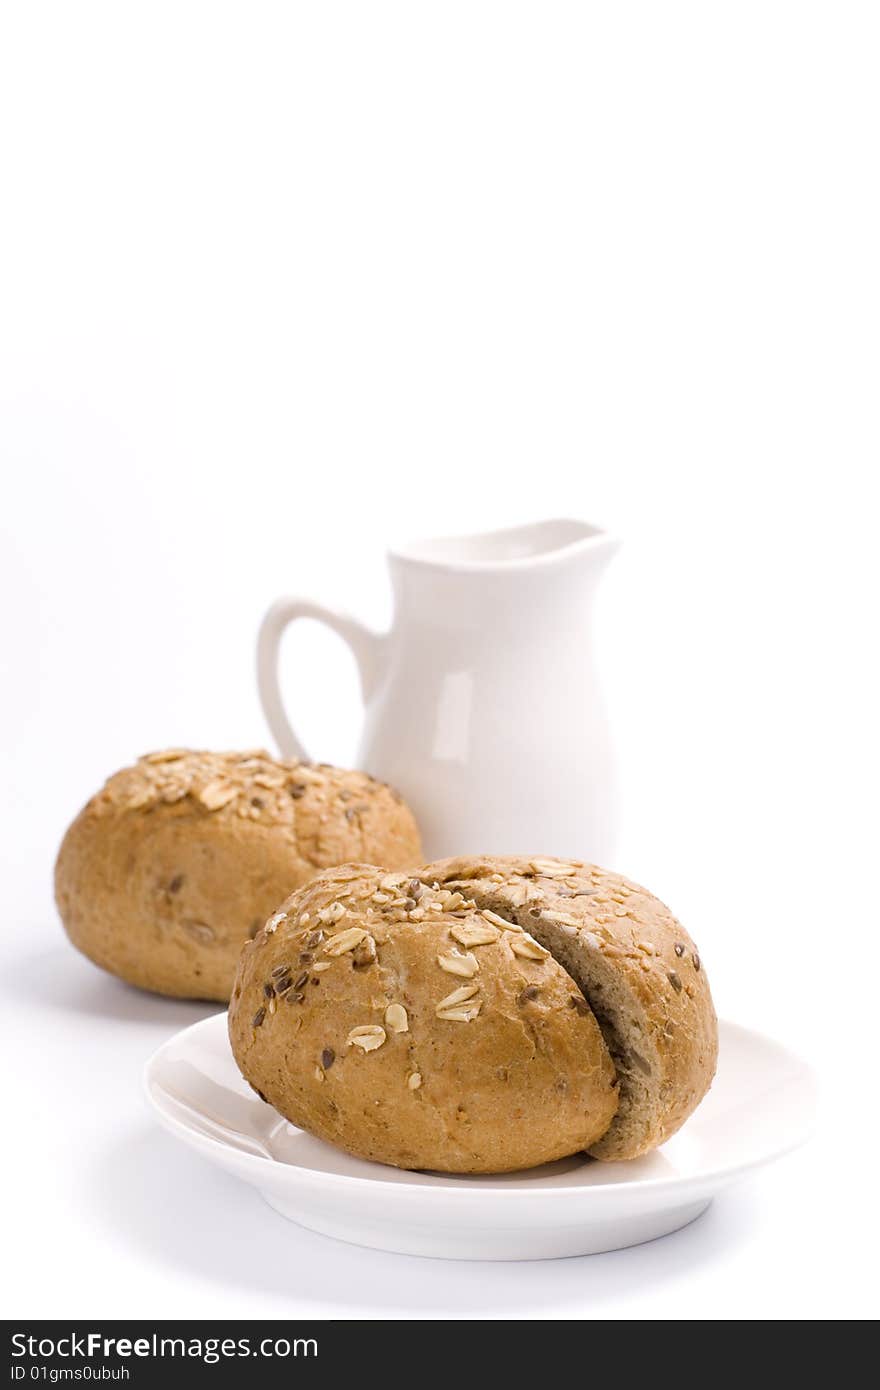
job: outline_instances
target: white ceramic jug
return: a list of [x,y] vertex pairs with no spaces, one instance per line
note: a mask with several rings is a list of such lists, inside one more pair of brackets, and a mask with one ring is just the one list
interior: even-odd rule
[[389,551],[395,606],[391,631],[375,634],[353,619],[302,598],[280,599],[264,618],[258,641],[258,680],[265,715],[283,756],[308,757],[285,715],[278,682],[278,648],[286,624],[302,616],[323,621],[349,643],[359,666],[366,713],[357,766],[399,789],[418,817],[428,858],[464,853],[559,855],[613,863],[615,808],[606,722],[591,651],[591,611],[596,584],[617,542],[598,528],[573,520],[556,520],[480,535],[421,542]]

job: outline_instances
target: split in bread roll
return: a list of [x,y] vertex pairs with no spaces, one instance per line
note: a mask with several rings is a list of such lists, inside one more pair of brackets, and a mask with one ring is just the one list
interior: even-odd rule
[[526,1168],[584,1150],[600,1158],[630,1158],[654,1148],[678,1128],[711,1084],[717,1049],[715,1018],[704,973],[690,938],[658,900],[620,877],[569,860],[453,859],[405,874],[353,863],[324,874],[292,895],[243,952],[230,1004],[229,1037],[240,1069],[253,1088],[291,1122],[357,1155],[397,1166],[455,1172],[497,1172]]
[[618,1110],[607,1132],[588,1149],[600,1159],[630,1159],[656,1148],[677,1130],[698,1105],[711,1084],[717,1061],[717,1022],[705,970],[693,941],[667,907],[648,891],[625,878],[592,865],[554,859],[492,858],[456,858],[427,866],[423,873],[447,888],[455,887],[484,906],[518,922],[555,957],[579,986],[597,1020],[621,1081]]
[[419,835],[412,813],[394,790],[362,773],[275,759],[265,752],[220,753],[173,749],[148,755],[111,777],[80,813],[64,837],[55,869],[56,902],[71,942],[98,965],[134,985],[166,995],[227,1001],[242,945],[254,935],[280,900],[323,868],[354,858],[376,858],[395,867],[421,858]]

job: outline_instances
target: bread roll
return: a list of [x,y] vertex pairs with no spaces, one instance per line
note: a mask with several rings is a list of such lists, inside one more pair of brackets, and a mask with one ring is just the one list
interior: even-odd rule
[[638,884],[592,865],[544,858],[458,858],[426,866],[420,876],[466,894],[480,905],[518,922],[563,965],[586,997],[600,1026],[621,1083],[618,1110],[607,1132],[588,1147],[593,1156],[605,1160],[634,1158],[660,1145],[678,1129],[697,1106],[711,1084],[717,1061],[717,1023],[707,978],[694,942],[665,905]]
[[711,1083],[717,1056],[717,1025],[705,972],[691,938],[662,903],[636,884],[594,866],[554,859],[460,858],[429,865],[409,876],[356,864],[331,871],[296,892],[243,952],[229,1012],[230,1040],[239,1068],[259,1094],[295,1124],[357,1155],[402,1167],[480,1173],[527,1168],[583,1149],[603,1160],[636,1158],[669,1138],[695,1108]]
[[363,773],[275,760],[267,752],[221,753],[170,750],[150,754],[111,777],[66,832],[56,864],[56,901],[70,940],[95,963],[132,984],[167,995],[226,1001],[242,946],[283,898],[323,868],[357,856],[403,867],[421,858],[419,836],[412,814],[396,793]]
[[599,1141],[617,1109],[618,1082],[598,1025],[571,978],[532,937],[511,922],[479,910],[458,891],[432,888],[431,874],[410,875],[354,864],[330,871],[293,894],[242,953],[229,1011],[229,1036],[238,1065],[255,1090],[293,1123],[356,1155],[400,1167],[485,1174],[525,1168],[577,1152]]

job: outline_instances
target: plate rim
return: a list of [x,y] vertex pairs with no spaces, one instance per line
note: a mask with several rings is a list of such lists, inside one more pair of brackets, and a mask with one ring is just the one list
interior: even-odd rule
[[[455,1201],[481,1199],[488,1195],[522,1201],[523,1197],[555,1198],[579,1196],[591,1200],[607,1200],[613,1194],[661,1193],[672,1189],[700,1185],[718,1186],[776,1161],[804,1146],[815,1135],[818,1119],[819,1080],[815,1068],[800,1055],[766,1033],[726,1019],[719,1020],[719,1027],[771,1046],[795,1064],[809,1089],[813,1109],[806,1122],[790,1140],[765,1153],[733,1165],[708,1168],[692,1175],[661,1176],[567,1186],[534,1188],[530,1194],[524,1186],[493,1185],[490,1179],[501,1175],[448,1174],[429,1175],[421,1170],[402,1170],[393,1165],[375,1164],[379,1168],[393,1172],[408,1171],[418,1180],[406,1185],[397,1185],[385,1178],[331,1172],[295,1163],[283,1163],[271,1154],[257,1155],[195,1130],[162,1105],[155,1094],[152,1073],[164,1054],[192,1033],[207,1032],[218,1027],[218,1020],[226,1020],[228,1013],[222,1011],[199,1020],[175,1032],[150,1054],[141,1071],[141,1087],[150,1109],[162,1127],[194,1149],[202,1151],[209,1157],[218,1153],[234,1153],[236,1163],[253,1172],[255,1186],[260,1188],[259,1174],[266,1175],[266,1166],[304,1181],[333,1188],[356,1186],[379,1189],[382,1193],[416,1191],[455,1196]],[[450,1187],[447,1179],[478,1177],[485,1179],[475,1186]],[[276,1111],[282,1123],[289,1123]],[[447,1181],[432,1181],[433,1176]],[[534,1170],[522,1169],[524,1175]]]

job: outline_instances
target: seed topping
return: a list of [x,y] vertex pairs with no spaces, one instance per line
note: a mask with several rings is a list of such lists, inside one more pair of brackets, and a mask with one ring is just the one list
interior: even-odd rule
[[352,962],[355,969],[364,969],[377,962],[377,954],[375,941],[372,936],[367,935],[360,945],[354,951]]
[[510,941],[510,948],[514,955],[521,958],[539,961],[543,961],[547,957],[547,952],[528,936],[524,935],[520,937],[513,937]]
[[552,909],[544,909],[542,914],[545,919],[558,924],[571,927],[577,929],[580,924],[577,919],[567,913]]
[[345,905],[337,900],[319,909],[317,916],[318,920],[324,923],[331,924],[336,923],[345,915],[346,911]]
[[397,889],[403,885],[407,875],[400,873],[393,873],[384,876],[380,881],[379,888],[385,891],[392,891]]
[[558,877],[562,878],[570,876],[574,867],[581,867],[572,864],[572,862],[562,862],[545,858],[538,858],[530,861],[529,867],[534,874],[541,877]]
[[354,949],[368,936],[365,928],[353,927],[345,930],[333,937],[324,945],[323,950],[325,955],[336,957]]
[[463,923],[450,927],[450,936],[466,948],[495,943],[499,940],[501,933],[496,927],[488,923],[479,926]]
[[501,931],[508,931],[512,930],[517,931],[521,929],[516,925],[492,911],[487,909],[483,909],[480,914],[486,921]]
[[317,785],[323,785],[325,781],[324,777],[307,763],[299,763],[296,768],[296,775],[299,781],[306,784]]
[[444,1021],[470,1022],[479,1015],[481,1008],[481,1001],[473,1000],[461,1006],[437,1013],[437,1017]]
[[386,1025],[395,1034],[405,1033],[409,1031],[408,1015],[406,1009],[400,1003],[392,1003],[385,1009],[384,1020]]
[[441,954],[437,956],[437,964],[441,969],[450,974],[465,978],[471,978],[479,971],[479,964],[475,956],[469,952],[465,954],[453,952],[448,954]]
[[481,1001],[478,996],[478,985],[464,985],[453,991],[436,1005],[435,1014],[438,1018],[447,1021],[458,1021],[465,1022],[470,1021],[479,1014],[481,1007]]
[[186,756],[188,750],[175,748],[148,753],[142,756],[139,761],[153,765],[158,765],[170,762],[178,761]]
[[237,796],[237,790],[235,786],[223,779],[214,779],[198,792],[198,799],[205,808],[210,811],[219,809],[226,805]]
[[352,1029],[348,1034],[347,1045],[358,1047],[365,1053],[375,1050],[382,1046],[386,1040],[386,1033],[384,1028],[379,1025],[362,1025]]
[[437,1004],[437,1010],[454,1007],[470,999],[478,993],[479,985],[465,985],[457,988]]
[[439,897],[439,901],[442,909],[448,912],[455,912],[465,906],[465,899],[461,893],[457,891],[441,890]]

